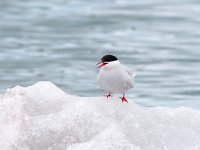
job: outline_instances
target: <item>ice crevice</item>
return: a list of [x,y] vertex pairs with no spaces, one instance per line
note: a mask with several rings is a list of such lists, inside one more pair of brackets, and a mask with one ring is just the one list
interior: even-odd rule
[[108,99],[104,97],[82,97],[70,95],[66,93],[50,82],[42,81],[28,87],[24,87],[16,86],[0,96],[0,147],[4,150],[13,150],[17,149],[24,150],[106,150],[187,150],[200,150],[199,140],[200,142],[200,112],[192,109],[183,107],[177,108],[158,107],[152,108],[143,107],[136,104],[131,100],[127,103],[121,103],[117,98],[113,97]]

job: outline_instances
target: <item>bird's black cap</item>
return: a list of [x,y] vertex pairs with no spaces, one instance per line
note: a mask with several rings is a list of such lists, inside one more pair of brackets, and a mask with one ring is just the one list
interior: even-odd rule
[[110,62],[118,60],[118,58],[112,55],[106,55],[102,57],[101,60],[103,62]]

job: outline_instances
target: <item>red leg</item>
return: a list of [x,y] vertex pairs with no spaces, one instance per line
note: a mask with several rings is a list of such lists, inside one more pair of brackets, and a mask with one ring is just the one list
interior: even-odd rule
[[122,101],[122,103],[125,102],[129,103],[128,102],[126,98],[125,99],[125,94],[123,94],[123,97],[120,97]]
[[110,92],[108,95],[105,95],[107,98],[112,96]]

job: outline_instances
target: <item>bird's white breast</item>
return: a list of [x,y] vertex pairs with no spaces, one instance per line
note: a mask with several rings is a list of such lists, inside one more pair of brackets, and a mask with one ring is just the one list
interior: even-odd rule
[[124,93],[129,89],[133,87],[133,77],[129,74],[128,73],[121,64],[117,61],[115,62],[109,63],[109,64],[101,68],[101,69],[97,77],[98,82],[101,88],[105,90],[106,92],[111,93]]

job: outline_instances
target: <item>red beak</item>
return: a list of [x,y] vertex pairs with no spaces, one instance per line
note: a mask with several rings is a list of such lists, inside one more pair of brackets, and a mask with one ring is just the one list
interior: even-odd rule
[[96,68],[98,69],[108,64],[109,63],[104,62],[100,62],[95,65],[100,65]]

